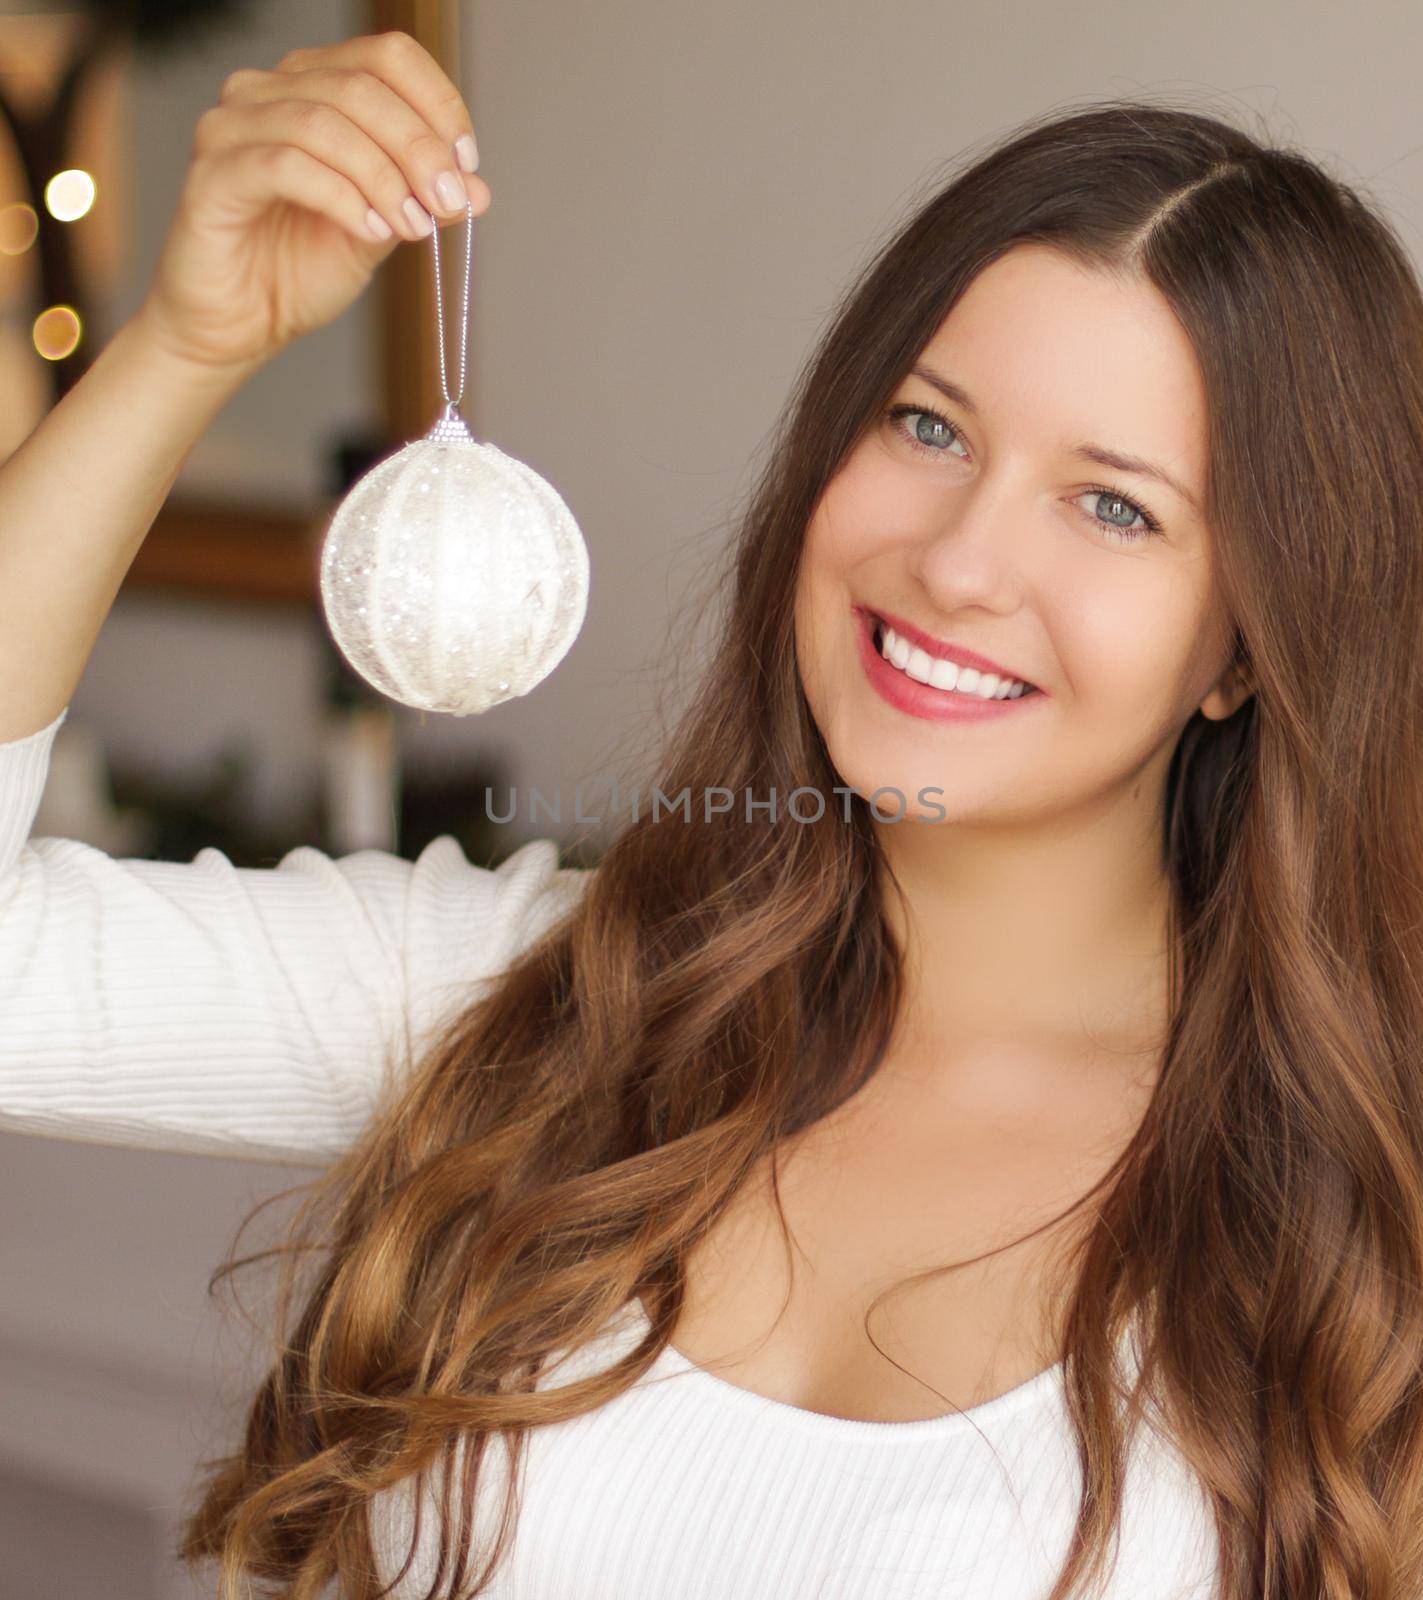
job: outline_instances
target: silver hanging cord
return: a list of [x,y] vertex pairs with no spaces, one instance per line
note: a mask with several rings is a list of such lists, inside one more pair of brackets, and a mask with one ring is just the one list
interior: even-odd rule
[[446,403],[444,418],[454,418],[463,395],[466,378],[466,359],[473,215],[472,202],[467,201],[461,325],[459,346],[460,360],[459,393],[452,397],[448,386],[445,350],[445,319],[443,306],[439,247],[439,222],[431,214],[433,256],[439,342],[439,358],[441,387]]

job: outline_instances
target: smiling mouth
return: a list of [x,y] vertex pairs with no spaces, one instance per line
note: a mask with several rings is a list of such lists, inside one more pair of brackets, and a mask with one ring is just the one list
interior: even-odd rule
[[[990,674],[998,679],[998,690],[1006,682],[1016,687],[1008,693],[980,694],[976,688],[989,674],[976,668],[966,668],[946,658],[924,654],[929,662],[931,676],[927,679],[911,673],[888,655],[884,649],[886,636],[895,632],[881,617],[865,608],[864,615],[875,651],[888,665],[916,682],[962,696],[991,703],[1001,699],[1018,699],[1041,694],[1041,690],[1023,680],[1008,678],[1000,674]],[[967,689],[959,688],[959,680],[966,671],[974,674]]]

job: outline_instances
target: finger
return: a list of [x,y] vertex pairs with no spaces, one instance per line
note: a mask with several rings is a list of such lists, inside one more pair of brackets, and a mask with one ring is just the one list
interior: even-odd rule
[[[362,70],[325,67],[269,73],[241,68],[224,82],[219,107],[297,99],[332,105],[377,143],[396,164],[420,207],[442,220],[464,215],[468,203],[482,201],[481,210],[489,203],[489,189],[483,179],[457,171],[450,148],[406,100],[381,79]],[[411,219],[402,215],[400,227],[407,237],[417,237],[428,229],[411,228]],[[441,173],[454,187],[444,196],[438,186]]]
[[352,180],[294,144],[281,142],[237,145],[197,157],[189,168],[189,182],[201,205],[221,205],[233,220],[245,221],[264,210],[275,199],[283,199],[326,216],[370,249],[390,241],[377,238],[366,219],[370,206],[362,190]]
[[[412,194],[403,172],[380,143],[333,105],[323,99],[241,101],[210,107],[198,120],[194,137],[194,151],[202,155],[244,144],[290,142],[351,179],[394,232],[417,238],[429,230],[422,211],[413,220],[403,207]],[[479,179],[482,199],[488,192]]]
[[474,147],[473,161],[462,169],[473,172],[479,162],[473,124],[461,93],[431,53],[406,31],[395,30],[355,36],[329,45],[293,50],[278,64],[277,71],[302,71],[327,66],[365,71],[382,80],[414,109],[451,150],[464,135]]

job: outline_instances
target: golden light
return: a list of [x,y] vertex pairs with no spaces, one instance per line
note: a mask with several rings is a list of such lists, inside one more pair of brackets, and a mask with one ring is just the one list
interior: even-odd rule
[[17,199],[12,205],[0,206],[0,256],[22,256],[35,241],[35,237],[40,231],[40,221],[35,214],[35,207]]
[[97,192],[97,186],[91,174],[83,169],[67,169],[52,176],[46,185],[44,195],[46,208],[59,221],[73,221],[83,216],[92,208]]
[[21,255],[34,244],[38,232],[38,219],[33,207],[25,202],[15,202],[0,208],[0,254],[11,256]]
[[46,360],[59,360],[71,355],[80,341],[82,330],[80,319],[73,307],[66,305],[55,305],[47,308],[36,318],[32,328],[32,341],[37,352]]

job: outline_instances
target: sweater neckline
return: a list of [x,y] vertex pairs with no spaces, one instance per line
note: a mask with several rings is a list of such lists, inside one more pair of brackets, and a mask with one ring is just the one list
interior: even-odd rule
[[[674,1346],[668,1344],[644,1377],[678,1376],[704,1393],[711,1402],[828,1439],[837,1437],[845,1441],[914,1442],[954,1436],[999,1423],[1020,1412],[1045,1403],[1060,1395],[1064,1364],[1061,1359],[1009,1389],[978,1404],[925,1418],[901,1420],[857,1419],[812,1410],[752,1391],[695,1363]],[[650,1323],[639,1297],[633,1300],[633,1310],[645,1329]]]

